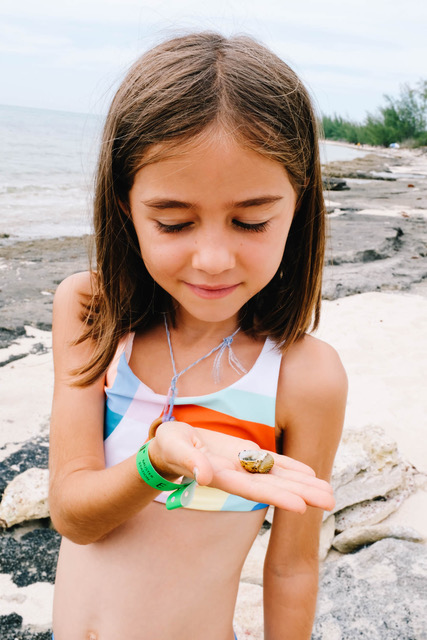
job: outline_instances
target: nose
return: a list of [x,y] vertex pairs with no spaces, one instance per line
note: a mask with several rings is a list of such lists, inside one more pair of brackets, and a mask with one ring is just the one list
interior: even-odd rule
[[199,237],[195,242],[192,259],[192,267],[196,269],[212,275],[217,275],[233,268],[236,264],[236,260],[234,251],[230,241],[224,236],[227,234],[221,234],[207,233]]

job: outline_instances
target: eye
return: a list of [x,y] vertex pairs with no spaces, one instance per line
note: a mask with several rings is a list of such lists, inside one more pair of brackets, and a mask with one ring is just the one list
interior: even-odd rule
[[251,232],[261,232],[266,230],[269,224],[269,220],[259,223],[247,223],[240,220],[233,219],[233,224],[240,229]]
[[186,222],[175,224],[165,224],[158,221],[156,221],[156,225],[158,230],[162,233],[176,233],[181,231],[187,228],[191,225],[191,222]]

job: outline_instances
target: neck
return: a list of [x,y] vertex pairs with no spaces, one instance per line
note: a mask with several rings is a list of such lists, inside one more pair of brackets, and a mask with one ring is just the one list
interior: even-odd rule
[[169,327],[176,337],[181,343],[187,343],[192,344],[200,342],[205,343],[217,343],[222,341],[225,337],[230,335],[237,329],[239,325],[237,317],[233,317],[221,322],[212,322],[202,321],[187,314],[180,312],[176,314],[174,326],[169,320]]

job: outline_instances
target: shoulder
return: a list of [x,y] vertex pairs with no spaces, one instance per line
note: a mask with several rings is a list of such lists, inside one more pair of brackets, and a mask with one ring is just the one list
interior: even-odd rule
[[87,328],[84,311],[91,299],[94,291],[94,276],[89,272],[82,272],[71,275],[61,282],[56,291],[53,304],[52,329],[52,337],[55,371],[62,360],[72,365],[68,368],[79,368],[91,355],[93,347],[87,340],[84,344],[77,344]]
[[77,302],[92,296],[93,292],[94,278],[93,274],[88,271],[84,272],[79,272],[67,277],[58,285],[54,299],[54,306],[58,307],[60,305],[65,301],[71,302],[75,301]]
[[320,398],[324,399],[337,394],[347,394],[347,376],[340,358],[336,350],[329,344],[311,335],[306,335],[287,350],[282,359],[279,383],[279,393],[284,389],[294,397],[304,396],[306,401],[311,399],[315,401]]
[[64,279],[59,285],[55,293],[53,304],[53,330],[54,332],[59,318],[62,323],[66,318],[68,322],[74,321],[78,324],[81,320],[82,308],[91,300],[94,290],[94,275],[88,271],[76,273]]
[[[344,418],[348,386],[346,373],[337,352],[328,344],[312,336],[306,335],[285,353],[282,360],[277,399],[277,421],[279,431],[284,431],[285,435],[287,453],[311,465],[323,478],[328,476],[333,457],[341,435]],[[324,458],[325,465],[322,465],[319,456]]]

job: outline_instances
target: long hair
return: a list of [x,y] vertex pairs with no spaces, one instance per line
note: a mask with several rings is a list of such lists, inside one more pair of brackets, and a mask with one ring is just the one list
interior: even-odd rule
[[138,170],[144,166],[144,154],[155,144],[177,145],[202,134],[210,126],[218,125],[242,145],[282,164],[285,168],[297,195],[297,206],[280,267],[270,283],[240,310],[240,328],[254,336],[270,336],[282,348],[287,348],[308,330],[318,326],[324,253],[324,207],[315,116],[308,93],[298,77],[282,60],[262,45],[247,36],[224,37],[216,33],[201,32],[168,40],[144,54],[131,68],[115,95],[106,120],[97,171],[94,207],[96,255],[93,294],[84,307],[86,329],[79,341],[94,340],[93,358],[78,372],[78,385],[89,385],[107,369],[121,337],[131,330],[144,330],[159,322],[160,312],[174,312],[171,297],[153,281],[144,265],[128,207],[128,195]]

